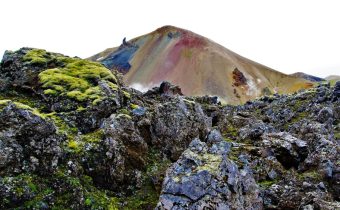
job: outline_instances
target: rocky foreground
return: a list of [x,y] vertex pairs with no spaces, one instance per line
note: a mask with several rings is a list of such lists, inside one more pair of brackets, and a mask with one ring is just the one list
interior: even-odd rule
[[240,106],[220,105],[215,97],[183,97],[180,88],[166,82],[144,94],[123,85],[120,73],[110,71],[97,63],[30,48],[23,48],[15,52],[6,51],[0,66],[0,209],[287,209],[340,209],[340,163],[339,159],[340,121],[340,81],[332,87],[328,84],[322,84],[314,88],[291,95],[278,95],[266,96]]

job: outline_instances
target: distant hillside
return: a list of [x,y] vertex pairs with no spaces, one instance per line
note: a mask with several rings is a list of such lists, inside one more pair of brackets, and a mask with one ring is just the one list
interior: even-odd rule
[[331,75],[327,77],[326,76],[325,80],[330,81],[331,80],[335,80],[339,81],[340,80],[340,76],[336,75]]
[[299,72],[291,74],[292,76],[305,79],[312,82],[320,82],[325,81],[325,79],[311,75],[301,72]]
[[340,76],[336,75],[331,75],[327,77],[326,76],[325,80],[329,81],[331,85],[333,85],[338,81],[340,81]]
[[165,26],[147,34],[133,39],[129,41],[124,40],[120,47],[108,49],[89,58],[94,61],[99,61],[109,68],[118,70],[124,74],[124,80],[127,85],[141,89],[146,89],[157,85],[166,80],[180,86],[185,95],[217,95],[225,102],[233,104],[238,104],[265,94],[278,93],[290,93],[298,90],[302,88],[307,88],[313,86],[309,81],[282,73],[243,57],[208,39],[190,31],[170,26]]

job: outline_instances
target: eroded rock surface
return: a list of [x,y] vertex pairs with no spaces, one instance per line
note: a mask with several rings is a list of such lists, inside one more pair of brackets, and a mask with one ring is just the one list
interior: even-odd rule
[[[166,82],[145,93],[126,87],[122,82],[122,75],[97,63],[31,48],[23,48],[14,52],[7,51],[0,65],[0,209],[185,209],[340,209],[340,185],[339,145],[340,137],[340,84],[319,84],[314,88],[289,95],[268,95],[239,106],[222,105],[217,97],[211,96],[193,97],[183,96],[179,87]],[[241,86],[245,82],[241,74],[236,77]]]
[[188,149],[184,151],[179,160],[170,167],[167,172],[157,209],[234,209],[262,209],[262,200],[260,196],[260,190],[253,177],[250,168],[238,169],[238,166],[231,160],[227,157],[230,151],[231,144],[225,141],[217,130],[213,130],[203,142],[196,138],[190,144]]

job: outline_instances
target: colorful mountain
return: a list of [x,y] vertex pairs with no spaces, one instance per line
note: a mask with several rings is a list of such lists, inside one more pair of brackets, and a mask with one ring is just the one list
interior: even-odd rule
[[292,75],[292,76],[305,79],[308,80],[312,82],[320,82],[325,81],[325,79],[311,75],[301,72],[297,72],[290,75]]
[[163,81],[169,81],[181,87],[184,94],[197,96],[204,95],[214,95],[219,96],[222,101],[232,104],[236,104],[243,103],[249,100],[265,94],[278,93],[290,93],[298,90],[302,88],[310,88],[312,85],[309,81],[282,73],[243,57],[206,38],[187,30],[171,26],[164,26],[148,34],[133,39],[129,41],[124,40],[121,46],[108,49],[89,58],[91,60],[100,62],[110,69],[116,69],[124,74],[124,80],[127,85],[142,90],[148,89],[159,84]]

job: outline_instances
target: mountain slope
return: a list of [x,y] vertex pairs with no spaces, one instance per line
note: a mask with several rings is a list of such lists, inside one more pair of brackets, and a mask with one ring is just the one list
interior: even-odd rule
[[108,49],[91,57],[90,59],[101,62],[110,69],[116,69],[125,74],[124,79],[127,85],[134,87],[150,88],[157,85],[166,80],[180,86],[185,95],[216,95],[221,97],[222,101],[234,104],[241,103],[261,95],[271,93],[289,93],[297,90],[301,88],[306,88],[312,86],[306,80],[287,75],[274,70],[243,57],[206,38],[189,31],[171,26],[165,26],[147,34],[133,39],[128,42],[124,40],[122,45],[118,48]]

